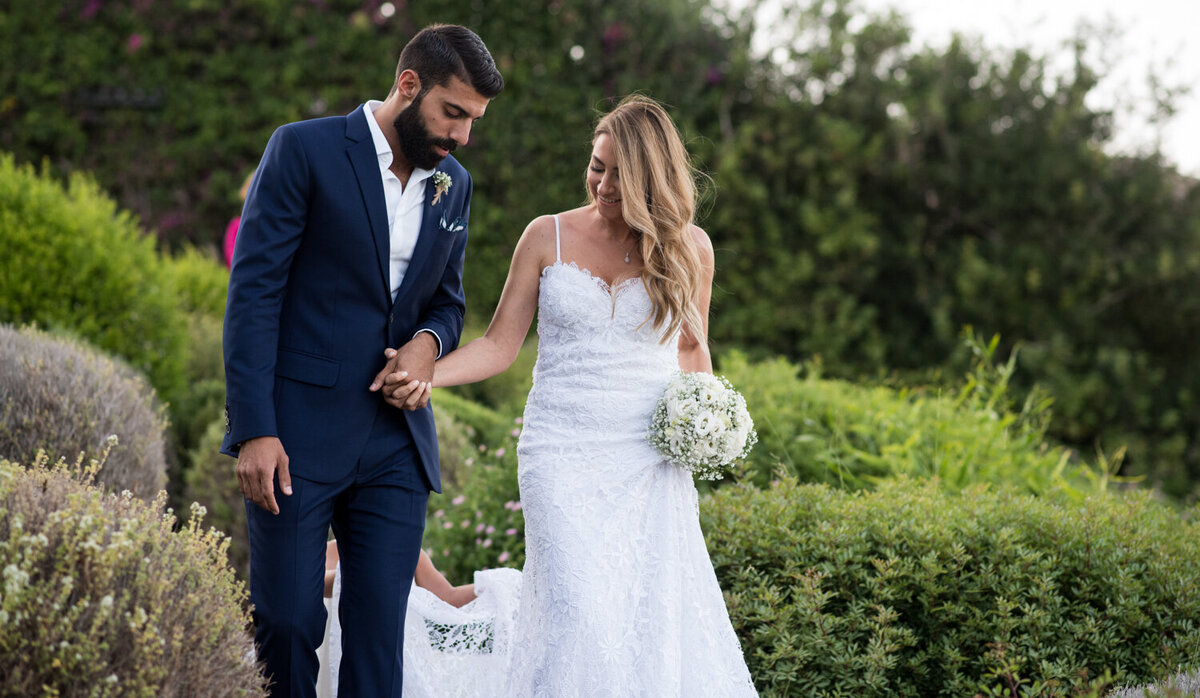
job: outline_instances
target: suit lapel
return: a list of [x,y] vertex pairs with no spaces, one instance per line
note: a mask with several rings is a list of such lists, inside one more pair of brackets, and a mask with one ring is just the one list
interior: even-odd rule
[[440,234],[438,223],[438,215],[444,211],[448,203],[446,194],[443,195],[436,207],[431,204],[435,189],[434,184],[434,177],[430,176],[425,180],[424,200],[421,225],[418,239],[397,295],[397,301],[410,289],[423,268],[437,235]]
[[347,148],[347,155],[351,162],[367,212],[375,247],[381,282],[390,299],[390,239],[384,194],[377,153],[365,119],[370,117],[362,106],[348,116],[347,139],[354,141]]

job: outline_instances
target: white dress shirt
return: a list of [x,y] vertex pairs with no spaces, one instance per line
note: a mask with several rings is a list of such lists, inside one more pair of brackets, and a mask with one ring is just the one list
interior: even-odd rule
[[[384,102],[377,100],[371,100],[365,103],[365,115],[377,154],[384,193],[390,239],[389,272],[389,282],[391,298],[394,303],[407,270],[418,239],[423,218],[425,181],[433,175],[434,171],[414,167],[405,186],[390,169],[393,159],[393,152],[373,114]],[[421,329],[433,335],[438,345],[438,356],[441,357],[442,339],[431,329]]]

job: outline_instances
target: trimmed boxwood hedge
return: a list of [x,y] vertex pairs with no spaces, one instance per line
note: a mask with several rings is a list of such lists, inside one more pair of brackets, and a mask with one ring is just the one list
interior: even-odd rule
[[833,695],[885,696],[1062,695],[1091,685],[1110,671],[1109,682],[1128,685],[1151,682],[1182,668],[1200,667],[1200,526],[1142,493],[1095,495],[1078,503],[1065,497],[1037,497],[980,486],[951,494],[935,482],[901,481],[882,483],[876,491],[850,493],[785,477],[763,491],[744,485],[723,488],[704,500],[700,510],[708,546],[754,680],[764,696]]

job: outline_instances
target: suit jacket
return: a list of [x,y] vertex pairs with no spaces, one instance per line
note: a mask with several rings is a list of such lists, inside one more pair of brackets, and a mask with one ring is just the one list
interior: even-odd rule
[[277,129],[268,143],[245,202],[232,265],[223,336],[227,390],[224,454],[236,455],[239,444],[255,436],[279,436],[288,455],[290,472],[310,480],[329,483],[347,476],[358,460],[380,406],[388,417],[407,421],[422,465],[435,491],[441,491],[435,423],[430,407],[407,412],[387,405],[367,387],[385,362],[384,348],[402,346],[421,328],[436,331],[447,353],[456,347],[461,333],[464,305],[462,278],[472,184],[470,176],[453,157],[446,157],[437,169],[451,177],[451,186],[434,206],[435,176],[427,179],[422,223],[416,246],[394,304],[389,293],[389,231],[377,155],[365,118],[373,118],[361,106],[350,115],[292,123]]

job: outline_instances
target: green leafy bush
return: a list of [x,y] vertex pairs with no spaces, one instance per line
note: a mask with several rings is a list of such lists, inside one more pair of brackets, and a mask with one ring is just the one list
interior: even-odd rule
[[[187,389],[176,395],[171,404],[173,451],[179,456],[172,460],[169,491],[171,504],[181,505],[186,501],[184,495],[188,473],[195,459],[209,457],[202,454],[201,442],[213,420],[223,420],[225,392],[222,339],[223,320],[228,284],[228,270],[211,255],[192,247],[187,247],[181,253],[163,259],[179,298],[179,309],[185,319],[187,331],[186,356],[184,372]],[[232,549],[240,547],[235,542]],[[232,535],[232,531],[221,528]]]
[[[423,545],[429,552],[436,566],[454,583],[471,582],[474,571],[503,566],[520,568],[524,562],[524,523],[517,480],[516,440],[520,432],[520,419],[507,419],[485,407],[444,393],[434,398],[458,423],[465,426],[469,446],[459,455],[454,478],[443,478],[444,494],[430,499]],[[445,465],[447,441],[439,420],[439,437]]]
[[177,292],[179,301],[179,309],[189,313],[200,313],[213,318],[222,319],[224,315],[228,290],[229,272],[216,257],[195,247],[187,246],[182,251],[163,259],[168,274],[173,278],[173,285]]
[[185,367],[188,389],[178,394],[170,406],[177,450],[183,454],[194,450],[213,419],[224,417],[225,387],[222,342],[222,317],[194,312],[185,314],[187,325],[188,349]]
[[126,495],[107,494],[88,483],[89,466],[82,475],[61,463],[49,468],[43,458],[28,468],[0,459],[0,567],[3,571],[3,592],[0,598],[0,658],[1,694],[7,696],[243,696],[265,695],[264,681],[253,661],[252,639],[247,634],[246,592],[225,563],[224,537],[202,529],[199,510],[178,530],[172,512],[162,513],[163,496],[151,504]]
[[1200,666],[1200,528],[1144,494],[1094,496],[1081,502],[978,487],[953,494],[936,483],[904,480],[882,483],[876,491],[850,493],[819,485],[802,485],[787,475],[765,491],[743,484],[723,488],[702,501],[701,517],[712,559],[754,679],[764,696],[825,695],[887,696],[1060,695],[1100,680],[1109,672],[1120,684],[1146,683],[1183,667]]
[[37,324],[52,329],[64,329],[83,338],[95,346],[125,359],[135,368],[146,373],[161,396],[169,402],[184,386],[185,318],[177,312],[175,288],[155,249],[155,240],[142,234],[131,215],[118,209],[89,177],[74,175],[65,188],[49,176],[36,173],[31,166],[16,166],[11,155],[0,153],[0,259],[7,260],[0,268],[0,322]]
[[164,446],[165,415],[152,389],[139,373],[84,344],[28,328],[20,330],[0,324],[0,394],[5,397],[0,409],[0,457],[31,463],[40,448],[54,457],[62,455],[71,458],[81,452],[97,453],[112,434],[118,438],[96,480],[113,491],[127,490],[146,500],[153,499],[166,483],[166,462]]
[[1102,480],[1085,476],[1093,471],[1066,449],[1049,444],[1045,437],[1050,402],[1034,393],[1020,405],[1011,404],[1007,386],[1015,368],[1015,357],[1000,367],[993,364],[995,341],[987,346],[973,345],[982,352],[972,372],[959,387],[942,391],[868,386],[821,377],[819,365],[810,365],[802,377],[800,368],[781,358],[753,363],[738,351],[722,355],[719,369],[745,397],[761,440],[749,458],[749,475],[758,486],[765,486],[780,467],[806,482],[820,482],[847,489],[869,488],[896,475],[939,478],[943,486],[956,489],[979,483],[1011,484],[1036,494],[1055,488],[1082,490],[1095,488]]

